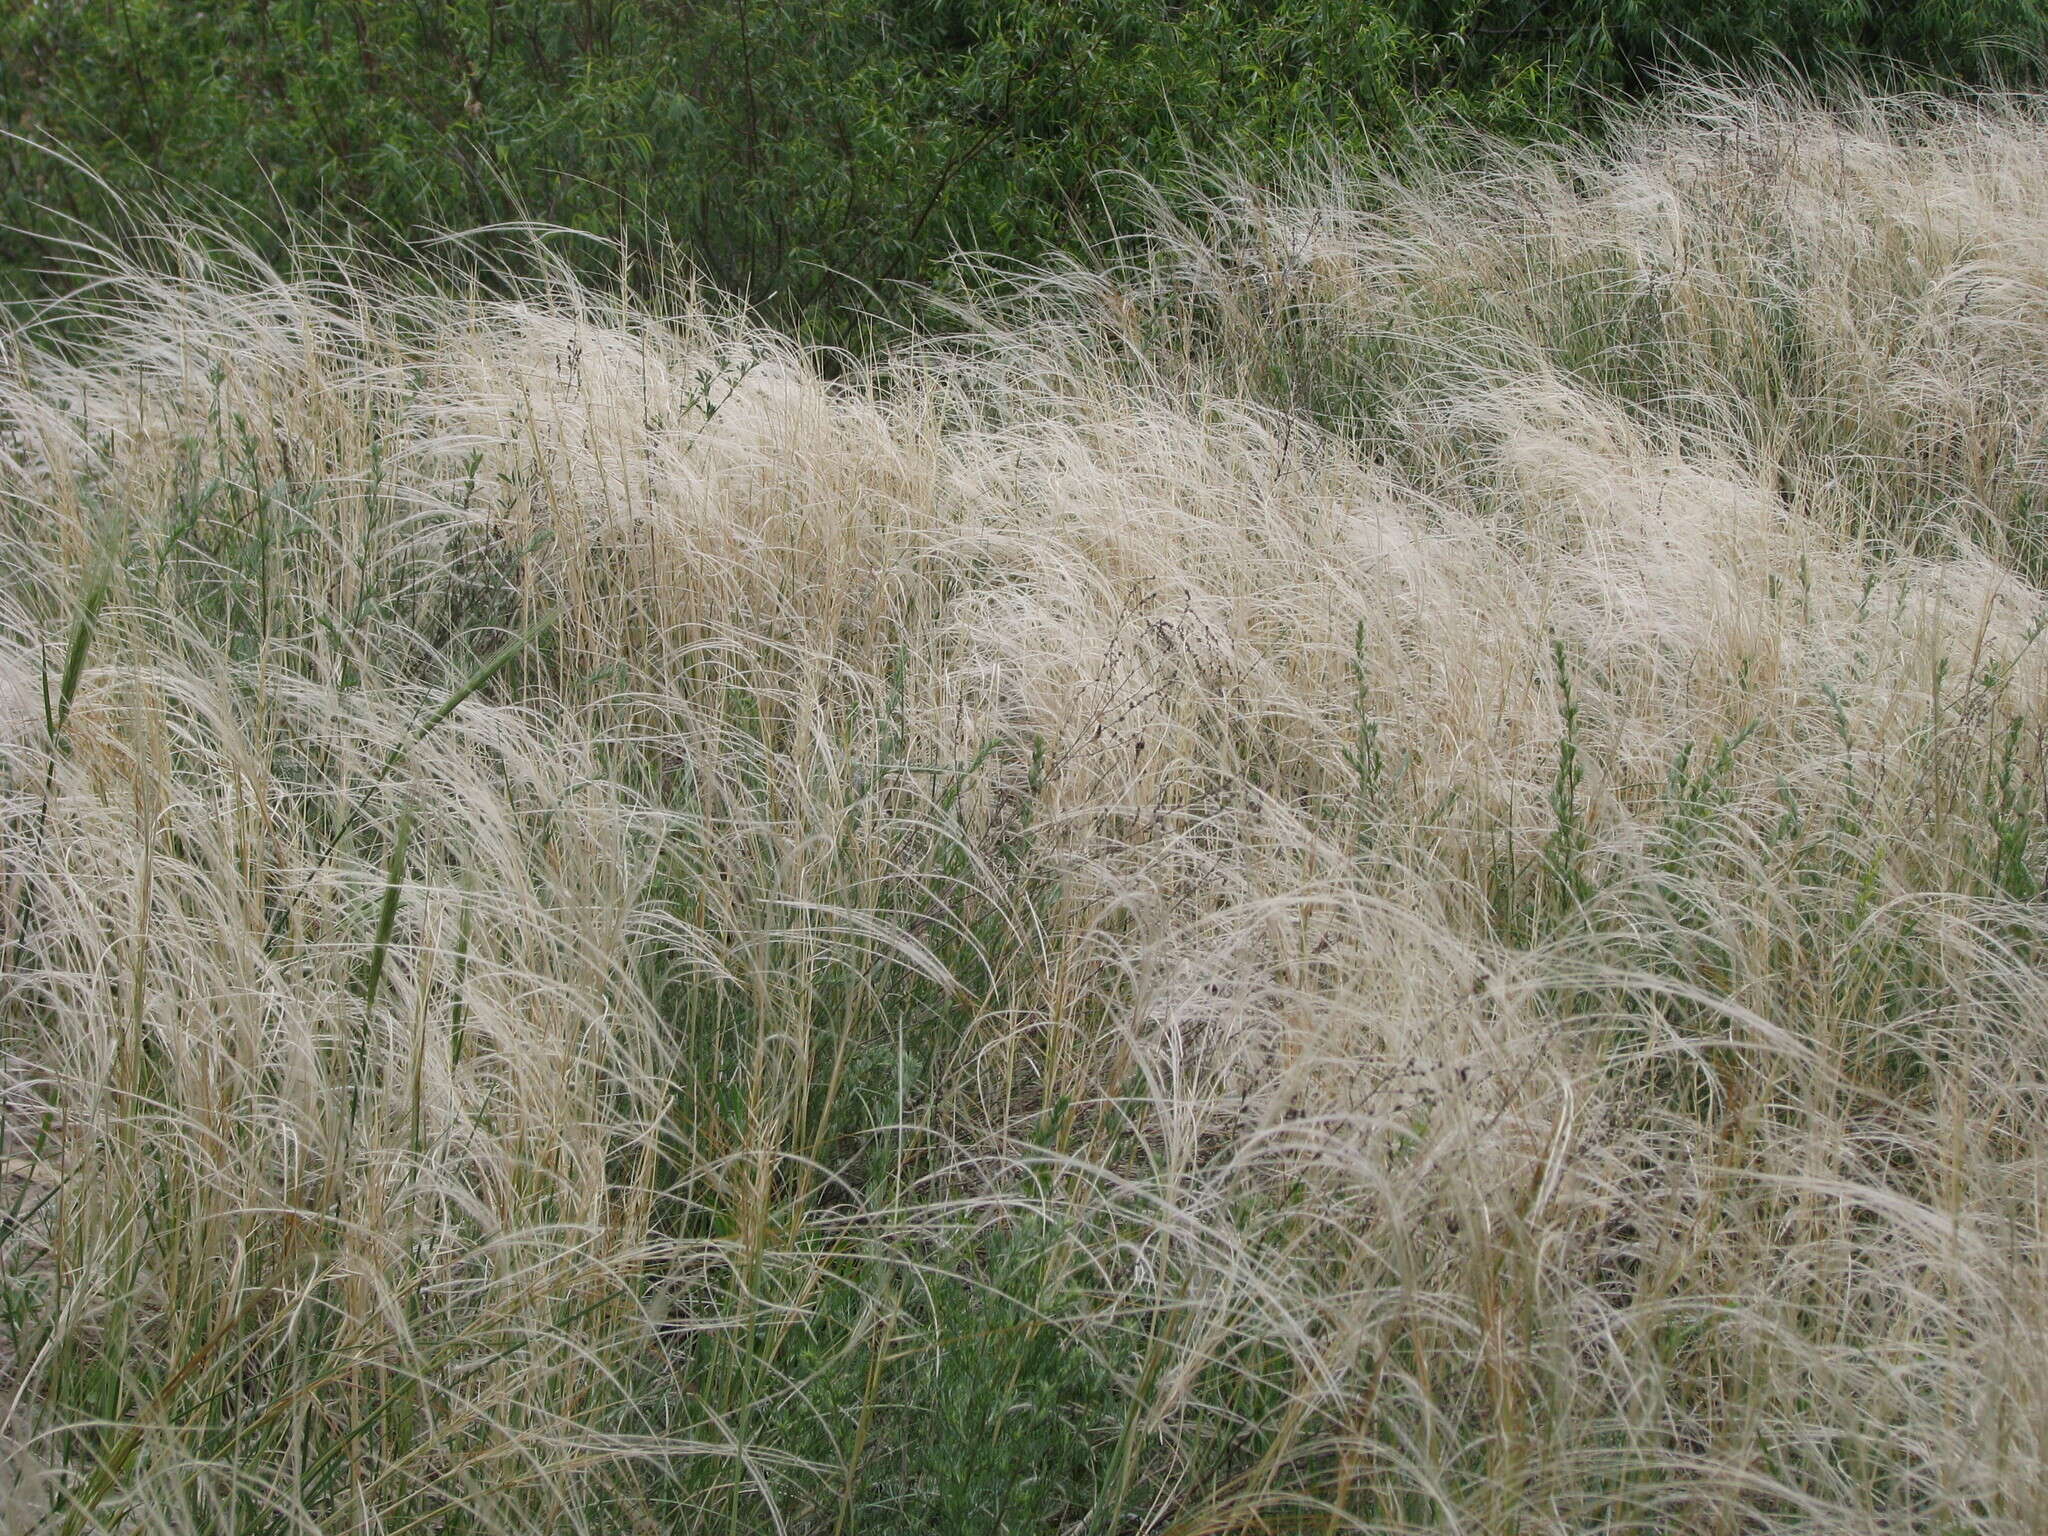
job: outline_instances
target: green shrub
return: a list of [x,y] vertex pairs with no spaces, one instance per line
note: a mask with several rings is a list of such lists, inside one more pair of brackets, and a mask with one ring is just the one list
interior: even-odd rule
[[[0,269],[32,288],[67,215],[104,225],[111,191],[130,193],[158,179],[240,206],[261,251],[284,247],[272,225],[309,221],[326,236],[384,245],[429,231],[534,219],[625,242],[645,259],[680,252],[713,283],[824,339],[852,340],[851,310],[899,316],[908,283],[929,281],[959,246],[1025,258],[1117,226],[1108,170],[1157,175],[1193,154],[1278,153],[1334,138],[1354,150],[1394,135],[1413,116],[1453,113],[1519,133],[1586,114],[1606,93],[1642,89],[1661,67],[1774,55],[1810,73],[1848,56],[1884,55],[1917,70],[1979,75],[2030,56],[1991,47],[2001,37],[2038,47],[2043,22],[2027,0],[1977,4],[1624,5],[1410,0],[1370,8],[1324,0],[1202,0],[1150,5],[1097,0],[752,0],[657,5],[648,0],[222,0],[32,0],[0,25],[0,186]],[[593,241],[568,252],[587,273],[611,262],[610,246]]]

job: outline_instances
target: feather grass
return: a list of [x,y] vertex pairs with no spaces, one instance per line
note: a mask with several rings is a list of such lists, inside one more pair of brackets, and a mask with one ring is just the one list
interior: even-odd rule
[[167,224],[152,265],[103,252],[74,326],[20,342],[0,391],[0,1008],[9,1095],[36,1107],[22,1177],[55,1193],[5,1230],[0,1290],[32,1515],[71,1531],[2036,1531],[2048,1522],[2042,850],[2047,737],[2048,121],[2031,97],[1838,106],[1695,88],[1606,147],[1465,147],[1458,163],[1163,190],[1151,234],[1081,260],[971,282],[950,330],[836,374],[698,298],[640,310],[551,279],[502,298],[335,268],[301,279]]

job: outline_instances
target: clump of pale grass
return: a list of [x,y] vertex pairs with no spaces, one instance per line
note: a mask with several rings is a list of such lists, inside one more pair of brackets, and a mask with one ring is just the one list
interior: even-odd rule
[[1607,150],[1489,151],[1463,169],[1181,200],[1147,242],[990,291],[955,335],[829,383],[791,346],[694,305],[664,315],[555,287],[501,300],[184,262],[175,277],[111,260],[85,332],[15,349],[0,396],[0,792],[6,1051],[32,1067],[47,1214],[8,1229],[13,1392],[67,1528],[883,1528],[2031,1531],[2045,1518],[2042,1027],[2043,497],[2048,495],[2048,131],[2033,101],[1848,110],[1696,94]]

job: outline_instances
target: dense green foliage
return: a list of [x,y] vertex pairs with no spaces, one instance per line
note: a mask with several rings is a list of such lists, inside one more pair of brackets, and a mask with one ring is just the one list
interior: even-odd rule
[[1728,63],[1787,66],[1800,75],[1817,78],[1844,70],[1910,84],[1948,80],[1983,81],[2029,74],[2048,24],[2037,0],[1413,0],[1398,7],[1410,26],[1449,45],[1435,54],[1448,79],[1467,89],[1514,89],[1537,63],[1570,74],[1574,87],[1634,93],[1649,89],[1672,67],[1708,67]]
[[[567,225],[662,255],[677,247],[720,288],[747,295],[785,321],[855,306],[890,310],[903,280],[925,280],[960,245],[1027,257],[1114,221],[1103,171],[1159,172],[1195,150],[1282,153],[1308,139],[1368,144],[1416,117],[1451,112],[1511,131],[1586,117],[1588,104],[1645,87],[1660,68],[1708,59],[1777,58],[1809,74],[1876,57],[1947,75],[2011,74],[2037,53],[2044,22],[2033,0],[1806,0],[1789,5],[1733,0],[1703,7],[1662,0],[1398,0],[1372,7],[1341,0],[885,0],[681,0],[223,0],[31,0],[0,22],[0,124],[18,135],[0,146],[0,264],[19,274],[50,258],[46,235],[66,213],[103,225],[107,189],[131,193],[159,172],[183,189],[379,241],[523,218]],[[51,157],[37,142],[66,145],[81,163]]]

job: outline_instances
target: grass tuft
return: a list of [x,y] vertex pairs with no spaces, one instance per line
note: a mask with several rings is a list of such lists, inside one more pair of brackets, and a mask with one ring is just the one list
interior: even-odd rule
[[508,300],[356,270],[289,280],[202,233],[167,227],[16,348],[0,393],[0,1410],[19,1523],[70,1532],[1737,1532],[2031,1533],[2048,1526],[2043,1077],[2048,1061],[2043,783],[2048,781],[2048,114],[2032,97],[1847,105],[1692,89],[1601,148],[1418,147],[1396,171],[1161,194],[1148,236],[1001,280],[963,268],[957,329],[836,369],[696,298],[657,314],[553,280]]

